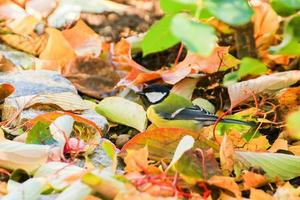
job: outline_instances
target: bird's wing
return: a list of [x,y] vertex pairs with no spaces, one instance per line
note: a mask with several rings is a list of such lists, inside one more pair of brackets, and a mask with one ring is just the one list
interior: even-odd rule
[[[170,115],[169,119],[172,120],[195,120],[200,122],[204,125],[211,125],[215,123],[217,120],[218,118],[219,117],[202,108],[198,106],[191,106],[193,107],[182,108],[177,110]],[[255,126],[255,123],[242,121],[241,120],[231,119],[222,119],[221,122],[228,123],[243,124],[241,125]]]
[[173,120],[193,120],[200,121],[206,125],[210,125],[214,123],[218,118],[217,116],[202,108],[198,106],[194,106],[192,107],[182,108],[177,110],[171,114],[170,119]]

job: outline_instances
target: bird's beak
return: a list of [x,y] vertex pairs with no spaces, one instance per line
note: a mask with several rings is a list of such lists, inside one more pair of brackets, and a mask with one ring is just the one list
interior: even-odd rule
[[137,91],[139,92],[136,92],[136,94],[140,95],[144,95],[145,93],[141,91]]

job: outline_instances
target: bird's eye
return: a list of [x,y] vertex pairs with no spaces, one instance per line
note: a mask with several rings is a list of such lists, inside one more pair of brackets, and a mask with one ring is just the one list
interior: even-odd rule
[[162,100],[167,94],[168,93],[156,92],[148,92],[150,93],[146,93],[145,95],[150,103],[156,103]]

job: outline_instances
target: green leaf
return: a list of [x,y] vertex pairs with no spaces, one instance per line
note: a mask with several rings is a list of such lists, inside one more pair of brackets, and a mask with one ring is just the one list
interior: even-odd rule
[[237,70],[239,79],[245,76],[250,75],[261,75],[266,73],[267,72],[267,68],[265,64],[264,64],[258,60],[253,58],[247,57],[246,57],[241,60],[241,62],[240,67],[238,71]]
[[170,27],[171,29],[171,24],[173,17],[173,15],[169,15],[165,16],[159,21],[154,24],[146,34],[142,42],[143,57],[151,53],[162,51],[171,47],[180,42],[171,32]]
[[121,97],[107,97],[102,100],[96,107],[96,111],[104,116],[109,120],[113,122],[126,125],[134,128],[140,131],[142,131],[146,129],[147,121],[146,112],[142,106],[134,102],[133,102]]
[[171,26],[172,33],[179,39],[181,40],[188,49],[190,51],[205,56],[209,56],[215,48],[217,39],[214,28],[208,25],[198,22],[194,21],[186,16],[182,15],[183,14],[179,14],[175,16],[174,15]]
[[192,13],[192,14],[196,12],[197,8],[197,0],[160,0],[160,6],[163,11],[168,14],[175,14],[181,12],[187,12]]
[[[183,155],[174,166],[174,169],[189,182],[194,180],[195,181],[203,180],[204,179],[208,179],[213,176],[216,175],[221,175],[221,171],[219,167],[219,165],[214,156],[214,151],[211,149],[207,150],[197,149],[193,149],[184,153]],[[205,160],[205,162],[201,161]]]
[[31,130],[30,130],[26,139],[26,143],[29,144],[41,144],[50,145],[58,142],[52,137],[52,136],[49,129],[49,124],[40,121],[38,122],[37,122]]
[[236,164],[236,168],[238,171],[245,168],[249,169],[251,167],[257,167],[261,168],[266,172],[266,176],[271,180],[274,180],[279,177],[283,180],[289,180],[294,178],[300,176],[300,156],[297,156],[279,153],[271,153],[251,152],[236,152],[235,156],[237,163]]
[[235,1],[229,0],[203,0],[204,6],[218,19],[230,25],[234,26],[238,26],[243,25],[251,21],[251,18],[253,14],[253,12],[249,5],[247,0],[233,0]]
[[279,15],[284,16],[289,16],[296,13],[300,10],[300,0],[270,0],[270,3],[272,7]]
[[289,139],[298,140],[300,140],[300,129],[299,125],[300,121],[300,111],[296,111],[289,114],[286,120],[286,127],[288,131],[288,133]]
[[300,16],[295,16],[286,24],[284,30],[283,39],[281,43],[279,45],[275,46],[274,46],[269,49],[270,53],[274,54],[289,55],[299,55],[300,53]]
[[267,68],[265,64],[256,59],[248,57],[244,57],[241,61],[240,65],[239,70],[225,75],[224,80],[224,85],[229,85],[236,82],[242,78],[248,75],[261,75],[266,73],[267,72]]

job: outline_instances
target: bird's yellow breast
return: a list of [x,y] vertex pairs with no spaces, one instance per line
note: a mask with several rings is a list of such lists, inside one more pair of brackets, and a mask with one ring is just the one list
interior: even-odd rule
[[150,106],[147,110],[147,116],[150,121],[156,126],[160,128],[172,128],[170,127],[177,128],[183,128],[195,131],[203,127],[196,121],[192,120],[171,120],[165,119],[155,110],[155,106]]

